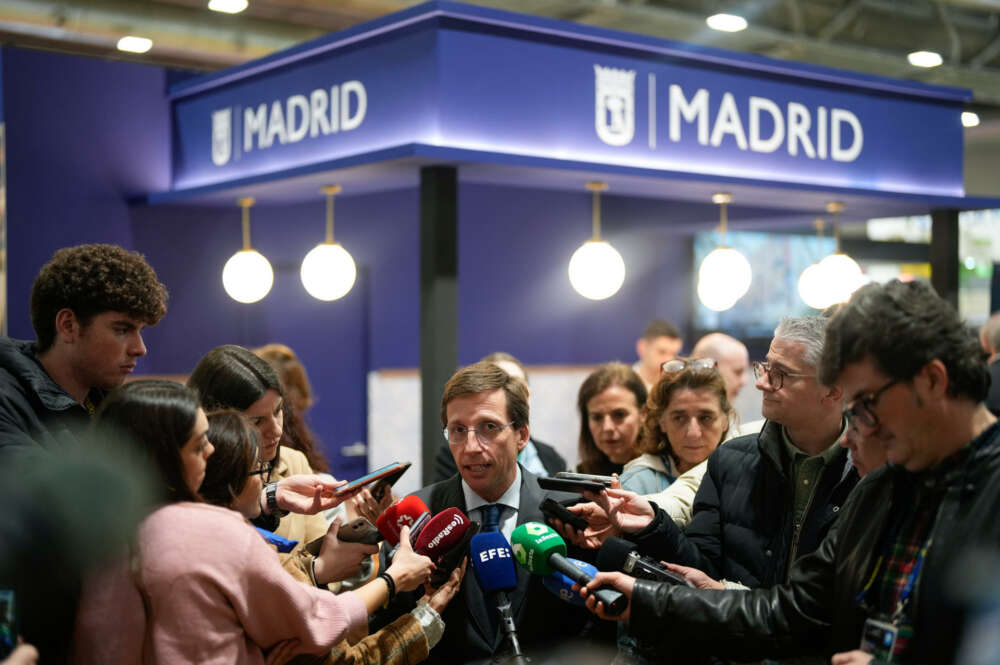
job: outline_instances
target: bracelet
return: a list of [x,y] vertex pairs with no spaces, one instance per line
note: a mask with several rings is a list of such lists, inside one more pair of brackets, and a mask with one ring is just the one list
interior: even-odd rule
[[383,571],[378,574],[378,578],[384,580],[387,586],[388,592],[388,597],[385,606],[387,607],[388,605],[393,599],[396,594],[396,587],[393,578],[387,572]]

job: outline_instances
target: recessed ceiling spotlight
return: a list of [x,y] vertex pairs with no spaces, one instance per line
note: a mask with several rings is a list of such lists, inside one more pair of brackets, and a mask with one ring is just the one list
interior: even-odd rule
[[977,113],[971,112],[966,111],[961,114],[962,125],[965,127],[977,127],[980,123],[980,119]]
[[942,56],[939,53],[930,51],[916,51],[908,54],[907,58],[910,64],[917,67],[930,68],[940,66],[943,62]]
[[727,32],[736,32],[744,30],[748,27],[748,23],[743,17],[735,15],[723,13],[718,13],[706,18],[706,22],[709,27],[715,30]]
[[245,10],[248,6],[248,0],[210,0],[207,8],[213,11],[231,14],[239,13]]
[[149,51],[153,44],[152,40],[143,37],[133,36],[124,36],[117,43],[118,50],[128,52],[141,54]]

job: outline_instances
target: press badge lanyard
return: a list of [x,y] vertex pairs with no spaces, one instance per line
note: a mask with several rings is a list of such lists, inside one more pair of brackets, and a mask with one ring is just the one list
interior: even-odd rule
[[[897,623],[914,588],[933,538],[929,537],[919,552],[917,559],[908,577],[905,585],[890,619],[893,624]],[[882,553],[879,557],[872,573],[866,584],[856,597],[855,602],[860,606],[864,606],[866,598],[880,571],[886,554]],[[890,549],[893,537],[884,549]]]

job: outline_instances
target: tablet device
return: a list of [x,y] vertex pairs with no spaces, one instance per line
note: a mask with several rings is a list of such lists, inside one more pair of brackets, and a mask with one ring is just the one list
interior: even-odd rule
[[602,492],[605,488],[603,484],[595,482],[582,480],[573,480],[555,477],[540,477],[536,480],[541,488],[550,490],[559,491],[581,493],[584,491],[590,491],[596,493]]
[[386,480],[394,476],[391,482],[393,482],[409,468],[410,463],[403,464],[398,462],[394,462],[364,475],[336,489],[336,495],[349,494],[371,483],[382,480]]

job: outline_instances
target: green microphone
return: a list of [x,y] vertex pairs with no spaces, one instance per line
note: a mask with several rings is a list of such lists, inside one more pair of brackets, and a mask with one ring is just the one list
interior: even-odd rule
[[[519,565],[536,575],[547,575],[554,572],[562,573],[582,586],[594,579],[566,558],[566,545],[560,535],[550,527],[540,522],[527,522],[515,528],[511,539],[514,556]],[[606,613],[610,616],[617,616],[625,610],[629,600],[619,591],[610,587],[602,587],[592,592],[596,599],[603,603]]]

